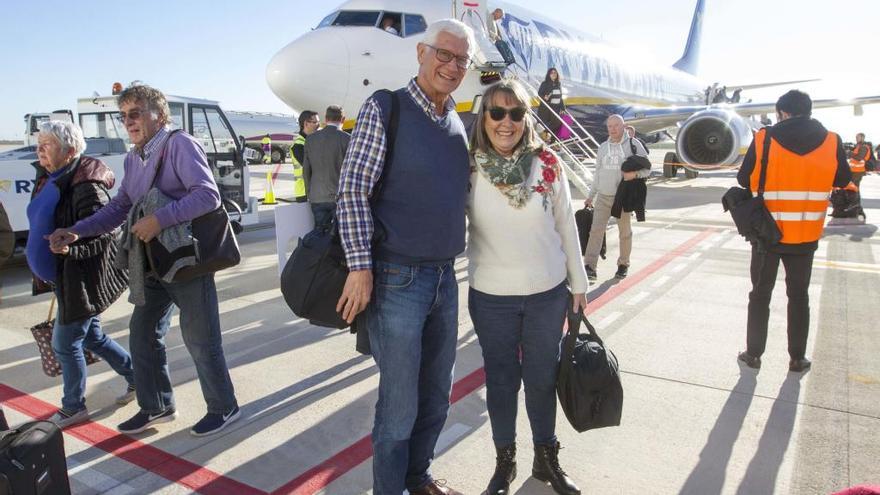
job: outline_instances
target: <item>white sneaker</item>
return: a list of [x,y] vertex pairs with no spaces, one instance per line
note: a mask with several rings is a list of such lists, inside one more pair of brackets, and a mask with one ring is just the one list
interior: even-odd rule
[[63,429],[67,427],[87,421],[89,417],[88,409],[84,408],[72,414],[69,414],[62,409],[60,409],[51,417],[47,420],[56,424],[59,428]]
[[127,385],[125,391],[120,395],[116,397],[115,401],[117,405],[123,406],[133,401],[136,397],[135,387],[132,385]]

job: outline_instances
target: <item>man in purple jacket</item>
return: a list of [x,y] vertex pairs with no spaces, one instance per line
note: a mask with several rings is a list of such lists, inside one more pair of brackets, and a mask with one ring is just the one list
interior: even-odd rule
[[[171,421],[177,417],[166,357],[165,342],[173,305],[179,308],[181,333],[186,347],[194,361],[208,412],[190,431],[195,436],[209,435],[220,431],[238,418],[240,414],[222,347],[217,296],[213,274],[187,281],[169,283],[149,275],[144,281],[145,305],[136,305],[130,321],[130,344],[135,374],[135,388],[140,411],[133,417],[117,426],[120,433],[140,433],[156,424]],[[161,157],[162,165],[154,185],[173,201],[128,226],[132,235],[146,243],[158,235],[162,230],[193,219],[218,208],[221,204],[219,192],[201,146],[188,134],[181,132],[170,134],[170,111],[164,93],[145,85],[135,85],[123,90],[118,99],[121,119],[134,146],[125,158],[123,179],[116,196],[97,213],[67,229],[57,229],[49,238],[53,250],[58,252],[81,237],[90,237],[111,231],[125,222],[132,206],[150,190]]]

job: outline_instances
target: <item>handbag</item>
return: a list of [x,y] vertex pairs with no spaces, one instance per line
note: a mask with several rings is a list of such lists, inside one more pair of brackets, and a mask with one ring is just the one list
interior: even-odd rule
[[[235,234],[242,231],[241,224],[242,213],[238,203],[222,198],[220,207],[191,220],[192,251],[197,264],[178,269],[173,277],[173,282],[184,282],[240,264],[241,255]],[[149,241],[146,251],[150,266],[158,273],[165,273],[174,261],[157,237]],[[164,146],[151,185],[154,187],[164,161]],[[229,204],[238,215],[238,220],[231,222],[225,206]],[[166,144],[173,134],[181,131],[177,129],[171,132],[166,140]]]
[[768,158],[771,136],[770,129],[768,126],[765,130],[761,162],[761,170],[758,187],[757,196],[752,196],[750,190],[739,187],[731,187],[721,200],[725,211],[729,210],[739,233],[749,241],[756,243],[763,247],[777,244],[782,239],[782,234],[775,220],[768,210],[764,201],[764,191],[768,166]]
[[[556,388],[558,399],[568,421],[576,431],[583,432],[592,429],[619,425],[622,417],[623,392],[617,359],[613,352],[605,346],[593,327],[582,312],[575,313],[568,309],[568,331],[563,338],[561,359]],[[580,333],[580,326],[583,321],[589,333]]]
[[[280,287],[286,303],[296,315],[320,326],[340,329],[350,326],[335,309],[341,296],[349,273],[335,215],[328,229],[316,229],[301,238],[281,274]],[[390,94],[391,102],[391,110],[386,123],[386,145],[385,164],[370,199],[371,205],[375,203],[381,192],[382,178],[386,174],[392,152],[399,120],[399,101],[396,93],[382,89],[379,94]],[[357,325],[358,339],[362,342],[363,325]]]
[[[55,377],[62,374],[61,366],[54,351],[52,344],[54,325],[55,320],[52,317],[56,298],[53,292],[48,315],[46,320],[30,328],[33,336],[35,338],[40,355],[43,372],[50,377]],[[86,365],[90,365],[100,361],[100,359],[87,349],[83,348]]]

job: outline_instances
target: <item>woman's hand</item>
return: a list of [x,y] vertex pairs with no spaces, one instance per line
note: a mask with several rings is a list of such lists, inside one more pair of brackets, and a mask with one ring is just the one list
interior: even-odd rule
[[572,309],[574,313],[579,313],[584,310],[586,310],[587,304],[586,293],[578,293],[572,295],[573,304]]

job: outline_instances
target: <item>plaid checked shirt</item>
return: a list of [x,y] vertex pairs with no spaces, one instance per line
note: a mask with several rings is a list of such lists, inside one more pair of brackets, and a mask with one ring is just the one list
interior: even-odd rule
[[[386,137],[381,110],[374,98],[370,96],[360,109],[341,171],[337,203],[337,216],[342,245],[346,254],[346,260],[350,271],[372,269],[371,244],[374,227],[369,200],[372,195],[374,187],[383,170],[386,150]],[[456,105],[450,96],[447,100],[443,115],[439,116],[434,113],[434,105],[412,78],[406,88],[406,92],[425,113],[437,123],[449,111],[454,111]]]

